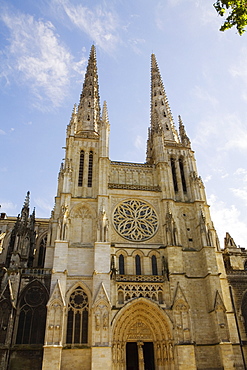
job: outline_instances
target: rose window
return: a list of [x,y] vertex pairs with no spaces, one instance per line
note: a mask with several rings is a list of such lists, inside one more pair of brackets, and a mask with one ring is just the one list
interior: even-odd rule
[[156,232],[158,228],[158,219],[157,215],[155,211],[150,205],[143,201],[134,199],[132,200],[127,200],[118,205],[115,209],[113,215],[113,223],[116,230],[121,236],[131,241],[143,241],[147,240],[153,236]]

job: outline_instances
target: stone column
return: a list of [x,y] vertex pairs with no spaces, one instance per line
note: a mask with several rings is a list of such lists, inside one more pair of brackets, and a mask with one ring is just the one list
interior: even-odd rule
[[143,347],[143,342],[137,342],[138,350],[138,358],[139,366],[139,370],[145,370],[144,367],[145,369],[144,359],[143,350],[142,345]]

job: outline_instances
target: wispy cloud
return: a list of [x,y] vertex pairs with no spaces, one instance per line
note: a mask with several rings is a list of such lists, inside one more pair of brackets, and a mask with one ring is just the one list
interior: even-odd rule
[[1,212],[10,213],[8,212],[13,212],[13,214],[16,213],[17,206],[10,201],[1,201],[0,199],[0,205],[1,205],[0,210]]
[[0,75],[9,81],[26,84],[35,98],[34,105],[43,110],[48,104],[48,108],[60,106],[68,91],[71,74],[78,66],[68,49],[61,42],[52,23],[40,20],[36,20],[33,16],[4,8],[0,16],[0,20],[5,24],[9,31],[9,42],[2,54],[2,62]]
[[215,109],[215,113],[211,113],[200,122],[198,124],[197,134],[193,140],[194,145],[204,145],[208,147],[214,145],[216,151],[225,153],[234,150],[247,150],[247,129],[245,123],[241,121],[237,114],[225,114],[216,110]]
[[[42,217],[47,217],[44,215],[47,215],[47,210],[49,213],[53,209],[54,203],[51,201],[47,201],[49,200],[42,198],[38,197],[34,199],[35,206],[36,205],[39,209],[39,213],[41,216]],[[42,216],[43,215],[45,216]]]
[[5,135],[6,133],[4,130],[0,129],[0,135]]
[[237,188],[233,187],[230,188],[231,192],[237,197],[245,204],[247,205],[247,170],[243,168],[239,168],[235,171],[234,175],[237,176],[238,182],[238,186]]
[[134,146],[139,150],[145,150],[146,143],[144,138],[142,136],[138,135],[137,135],[134,142]]
[[243,99],[247,101],[247,66],[246,62],[247,54],[247,47],[243,47],[240,52],[240,55],[235,59],[236,61],[235,65],[232,65],[230,69],[230,73],[233,77],[238,78],[240,78],[244,84],[243,86],[242,97]]
[[247,229],[246,220],[243,219],[243,216],[239,210],[233,205],[228,206],[225,202],[220,201],[215,195],[210,195],[208,198],[208,202],[211,206],[211,216],[220,239],[221,247],[223,247],[223,242],[226,232],[229,232],[231,236],[235,239],[236,244],[240,244],[243,247],[247,247],[246,238]]
[[107,52],[111,53],[115,48],[116,44],[120,41],[118,34],[119,21],[117,15],[113,10],[113,9],[104,5],[95,5],[93,8],[91,5],[90,10],[88,7],[81,5],[76,5],[72,4],[69,0],[53,0],[53,4],[60,5],[73,25],[77,27],[82,31],[89,35],[93,42],[101,48]]

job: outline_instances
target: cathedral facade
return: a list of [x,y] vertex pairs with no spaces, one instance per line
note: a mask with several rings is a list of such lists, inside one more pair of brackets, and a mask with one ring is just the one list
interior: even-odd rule
[[151,56],[151,123],[148,134],[146,163],[113,162],[109,158],[109,123],[106,101],[101,115],[95,47],[92,45],[79,105],[74,107],[66,133],[66,155],[60,169],[54,208],[50,219],[36,219],[34,212],[30,213],[28,192],[20,215],[16,218],[0,214],[0,233],[1,292],[0,301],[0,369],[65,370],[197,370],[245,369],[245,346],[247,327],[247,273],[246,269],[247,253],[236,246],[230,235],[226,235],[224,251],[220,249],[218,238],[211,219],[202,180],[198,175],[194,153],[180,116],[178,133],[175,127],[155,55]]

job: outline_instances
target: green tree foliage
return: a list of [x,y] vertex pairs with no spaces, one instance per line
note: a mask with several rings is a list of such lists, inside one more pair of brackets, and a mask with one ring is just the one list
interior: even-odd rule
[[236,26],[238,32],[241,36],[245,31],[245,29],[244,29],[247,24],[247,0],[218,0],[213,4],[217,12],[220,16],[227,16],[227,17],[220,29],[220,31],[224,31],[233,27]]

